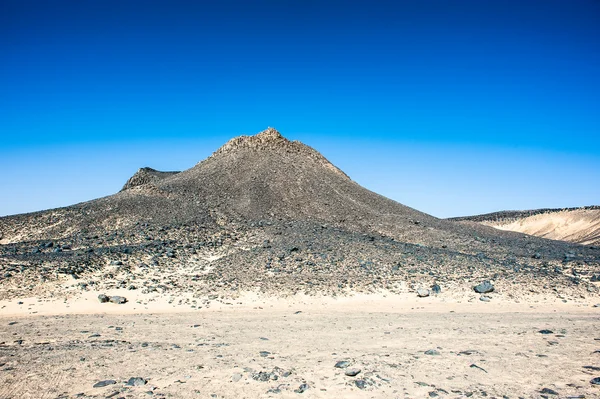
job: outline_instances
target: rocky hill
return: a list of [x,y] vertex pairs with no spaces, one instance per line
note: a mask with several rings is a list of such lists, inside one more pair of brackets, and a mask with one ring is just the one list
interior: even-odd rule
[[241,291],[259,291],[279,295],[300,292],[331,295],[363,291],[405,292],[437,284],[446,289],[468,289],[486,278],[516,297],[532,290],[564,295],[586,295],[599,291],[592,281],[599,271],[600,251],[594,247],[587,247],[500,230],[478,224],[437,219],[372,192],[360,186],[315,150],[299,142],[288,140],[270,128],[258,134],[232,139],[208,158],[189,169],[178,173],[142,169],[117,194],[64,208],[0,218],[0,298],[10,298],[27,293],[53,295],[61,286],[71,291],[128,288],[152,292],[187,292],[197,296],[216,295],[234,296]]
[[455,218],[452,220],[461,221],[471,221],[476,222],[499,229],[518,232],[555,240],[561,240],[586,245],[600,245],[600,206],[585,206],[587,207],[552,209],[542,209],[522,211],[505,211],[475,216]]
[[154,169],[148,167],[144,167],[139,169],[125,184],[121,191],[136,187],[161,180],[165,178],[174,175],[180,172],[166,172],[158,171]]

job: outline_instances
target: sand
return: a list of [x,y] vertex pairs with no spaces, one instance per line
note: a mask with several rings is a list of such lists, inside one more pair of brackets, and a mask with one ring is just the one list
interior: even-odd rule
[[[565,302],[532,297],[526,304],[501,300],[497,295],[487,304],[474,295],[417,298],[413,295],[373,294],[339,298],[302,296],[273,298],[247,293],[234,300],[214,300],[207,306],[193,308],[181,298],[138,296],[123,305],[98,303],[95,292],[87,292],[78,297],[49,299],[31,298],[0,302],[0,398],[214,398],[376,398],[473,397],[504,398],[577,397],[600,398],[600,388],[589,383],[599,372],[582,366],[600,366],[600,310],[585,300]],[[342,359],[350,362],[349,369],[357,369],[361,372],[353,377],[344,375],[345,369],[333,367]],[[128,387],[124,384],[132,377],[141,377],[148,382],[142,386]],[[116,380],[115,384],[97,388],[92,386],[101,380]],[[548,334],[539,333],[545,329],[553,332]]]

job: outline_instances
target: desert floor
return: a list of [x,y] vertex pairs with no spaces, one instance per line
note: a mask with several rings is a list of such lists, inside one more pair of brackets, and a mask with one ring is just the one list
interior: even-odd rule
[[[341,299],[302,297],[278,299],[249,296],[230,301],[213,301],[209,307],[193,308],[176,300],[132,301],[124,305],[98,303],[93,292],[84,297],[62,300],[44,300],[32,298],[0,303],[0,398],[302,398],[456,398],[463,397],[482,398],[600,398],[600,387],[589,382],[600,375],[600,308],[590,303],[535,302],[519,303],[443,300],[437,297],[421,298],[393,295],[361,295]],[[131,377],[141,377],[142,386],[126,386]],[[114,379],[114,384],[94,388],[97,382]],[[338,361],[349,361],[347,368],[334,367]],[[355,376],[344,375],[347,370],[361,371]]]

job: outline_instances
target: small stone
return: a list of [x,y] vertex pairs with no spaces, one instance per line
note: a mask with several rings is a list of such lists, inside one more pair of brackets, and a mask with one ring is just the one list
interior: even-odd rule
[[544,335],[553,334],[553,331],[547,329],[543,329],[539,331],[539,333]]
[[112,303],[119,304],[123,304],[127,302],[127,300],[125,297],[119,296],[111,296],[109,300]]
[[595,377],[597,378],[594,378],[589,382],[593,385],[600,385],[600,377]]
[[440,352],[436,350],[432,349],[428,350],[424,352],[426,355],[431,355],[435,356],[440,355]]
[[100,303],[104,303],[109,302],[110,298],[108,296],[104,294],[100,294],[99,296],[98,294],[98,299]]
[[260,351],[259,353],[261,357],[266,357],[270,355],[271,353],[267,351]]
[[357,379],[359,380],[355,380],[354,383],[359,389],[366,389],[367,385],[366,381],[362,379]]
[[483,295],[479,297],[480,301],[486,302],[490,302],[491,301],[491,297]]
[[232,376],[232,380],[233,382],[237,382],[241,380],[242,376],[241,374],[237,373]]
[[539,392],[542,394],[558,395],[558,392],[555,391],[549,388],[544,388]]
[[139,377],[131,377],[127,382],[125,385],[128,386],[142,386],[146,384],[147,382],[148,381],[143,378]]
[[110,385],[116,384],[116,381],[114,380],[102,380],[104,381],[100,381],[93,385],[93,388],[97,388],[104,387]]
[[334,367],[337,368],[345,368],[349,367],[351,363],[349,361],[345,361],[346,360],[342,361],[338,361],[335,365]]
[[489,281],[485,281],[473,287],[474,291],[478,293],[486,293],[493,292],[494,290],[494,286]]
[[431,286],[431,290],[433,293],[437,295],[437,294],[441,293],[441,287],[437,284],[435,284]]
[[359,374],[362,371],[359,369],[348,369],[345,371],[345,375],[348,376],[353,377]]
[[302,393],[309,389],[309,385],[305,383],[304,383],[300,385],[298,389],[294,390],[294,392],[298,393]]
[[430,295],[430,291],[429,290],[420,288],[421,289],[417,289],[417,296],[420,297],[428,297]]

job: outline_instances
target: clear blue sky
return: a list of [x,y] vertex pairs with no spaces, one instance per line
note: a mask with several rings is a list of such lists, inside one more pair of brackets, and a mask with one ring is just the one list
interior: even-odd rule
[[58,207],[114,193],[142,165],[171,171],[191,167],[233,136],[255,133],[269,126],[316,148],[361,185],[440,218],[501,210],[600,204],[600,0],[491,1],[209,1],[66,1],[0,0],[0,215]]

